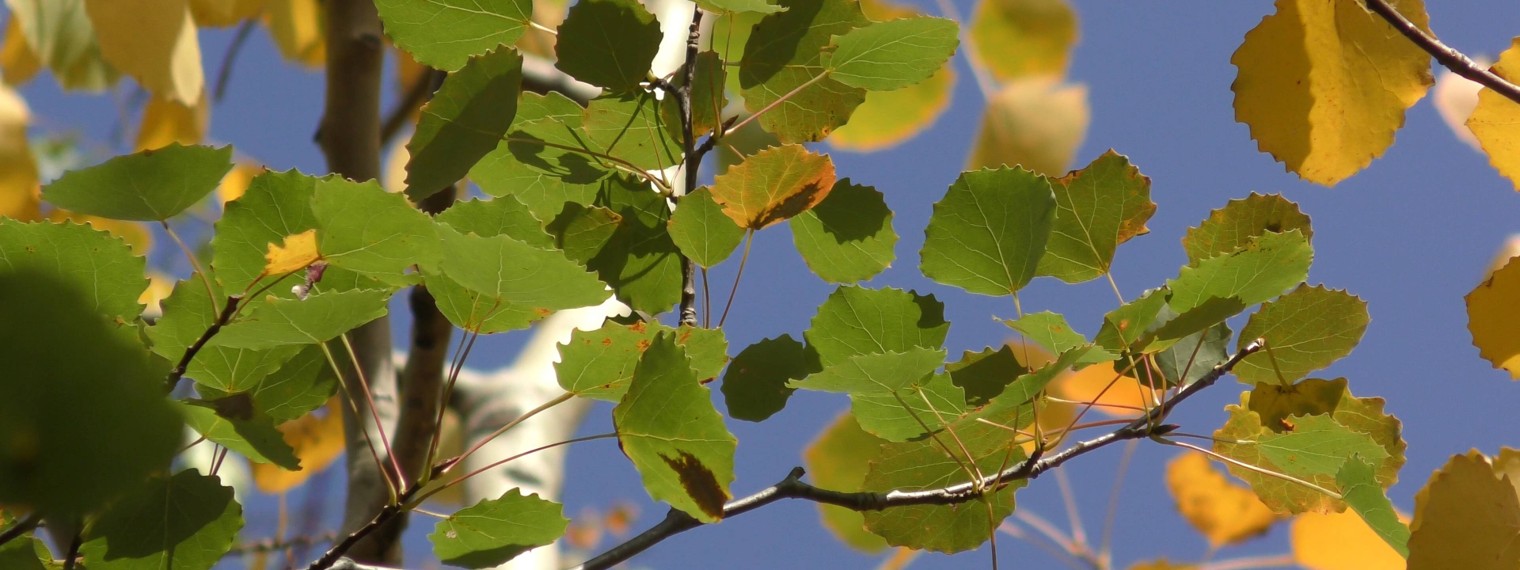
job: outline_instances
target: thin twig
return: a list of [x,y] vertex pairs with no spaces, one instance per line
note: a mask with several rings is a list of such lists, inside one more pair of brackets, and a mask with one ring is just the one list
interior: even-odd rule
[[215,321],[203,332],[201,336],[188,347],[174,368],[167,374],[165,390],[172,392],[186,372],[189,364],[198,353],[222,328],[231,322],[238,312],[241,297],[235,296],[229,296]]
[[403,97],[383,120],[380,132],[380,143],[382,147],[389,145],[394,138],[410,121],[412,115],[428,98],[441,82],[444,75],[442,71],[429,69],[426,73],[421,74],[403,95]]
[[281,540],[271,539],[262,539],[234,545],[227,553],[232,555],[279,551],[296,546],[309,546],[319,543],[336,541],[337,537],[336,532],[327,532],[310,536],[294,536]]
[[1444,44],[1440,40],[1421,29],[1385,0],[1365,0],[1366,7],[1380,16],[1414,44],[1432,56],[1443,66],[1458,75],[1478,83],[1494,91],[1515,102],[1520,104],[1520,87],[1478,64],[1461,52]]
[[[680,69],[683,76],[683,84],[677,87],[674,92],[678,106],[681,124],[683,157],[685,161],[683,172],[685,181],[682,196],[696,190],[701,157],[696,152],[696,137],[691,96],[695,80],[695,71],[699,51],[700,27],[704,12],[699,6],[693,8],[693,14],[688,33],[685,60]],[[681,325],[697,326],[695,275],[695,265],[689,256],[680,255],[682,278],[679,320]]]
[[[1038,456],[989,476],[944,487],[912,491],[896,490],[884,492],[844,492],[820,488],[801,480],[805,472],[801,467],[795,468],[781,481],[752,495],[731,501],[724,506],[722,519],[734,517],[783,499],[800,499],[862,511],[875,511],[893,507],[920,505],[950,505],[963,503],[997,491],[1015,481],[1032,479],[1075,458],[1117,442],[1151,437],[1169,432],[1174,427],[1161,423],[1177,405],[1212,385],[1246,357],[1260,350],[1260,340],[1249,344],[1194,383],[1179,390],[1176,396],[1115,431],[1089,440],[1079,442],[1068,448],[1047,456]],[[671,509],[660,523],[576,567],[575,570],[597,570],[609,568],[677,534],[704,524],[681,510]]]
[[16,538],[37,527],[42,518],[38,515],[34,513],[21,520],[16,522],[13,526],[0,533],[0,545],[3,545]]
[[255,17],[242,22],[238,28],[226,51],[220,65],[217,76],[215,81],[212,100],[213,104],[220,103],[223,98],[230,79],[234,63],[258,21]]

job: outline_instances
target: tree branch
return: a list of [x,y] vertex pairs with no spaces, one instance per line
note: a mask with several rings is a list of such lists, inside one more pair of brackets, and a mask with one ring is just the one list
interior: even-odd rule
[[16,538],[37,527],[42,518],[34,513],[18,521],[11,527],[0,533],[0,545],[3,545]]
[[[685,181],[682,196],[696,189],[701,156],[696,152],[695,131],[691,95],[695,80],[695,68],[699,52],[700,29],[703,13],[701,7],[694,7],[687,38],[685,58],[680,70],[683,77],[682,84],[675,89],[681,123],[683,156],[685,163],[683,169]],[[698,326],[696,306],[695,267],[691,259],[681,254],[682,284],[679,319],[680,325]]]
[[[1075,458],[1116,442],[1150,437],[1171,431],[1175,427],[1161,423],[1177,405],[1213,384],[1246,357],[1260,350],[1263,343],[1258,338],[1196,382],[1182,388],[1170,399],[1153,408],[1149,412],[1113,432],[1081,442],[1048,457],[1041,457],[1038,452],[1028,460],[982,479],[939,488],[909,491],[897,490],[885,492],[844,492],[819,488],[801,480],[805,470],[796,467],[781,481],[752,495],[729,502],[723,509],[723,519],[739,515],[783,499],[800,499],[863,511],[915,505],[949,505],[962,503],[1000,489],[1014,481],[1032,479]],[[674,535],[704,524],[680,510],[671,509],[664,520],[640,534],[577,566],[574,570],[598,570],[612,567]]]
[[221,328],[229,324],[238,313],[240,296],[234,295],[228,297],[218,317],[203,333],[200,337],[189,346],[176,365],[167,375],[165,390],[172,392],[178,384],[187,370],[188,365],[198,353]]
[[1418,27],[1385,0],[1363,0],[1369,9],[1380,16],[1414,44],[1435,58],[1440,64],[1456,74],[1480,84],[1515,102],[1520,104],[1520,87],[1484,68],[1459,51],[1446,45],[1436,38]]

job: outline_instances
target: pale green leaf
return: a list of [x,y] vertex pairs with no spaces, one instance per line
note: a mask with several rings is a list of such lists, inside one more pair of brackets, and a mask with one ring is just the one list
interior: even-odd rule
[[1266,339],[1268,349],[1249,356],[1236,366],[1233,372],[1242,381],[1248,383],[1266,383],[1293,382],[1346,356],[1360,341],[1370,320],[1365,302],[1343,291],[1305,284],[1276,300],[1263,304],[1260,310],[1252,316],[1241,332],[1241,346],[1258,338]]
[[872,90],[888,91],[902,88],[926,80],[954,53],[959,43],[959,26],[952,20],[928,17],[911,17],[862,26],[833,39],[834,50],[823,58],[823,63],[830,71],[831,78],[845,85]]
[[535,494],[524,496],[520,489],[515,488],[496,499],[487,499],[460,510],[438,522],[428,537],[439,560],[449,565],[467,568],[480,568],[500,565],[533,548],[549,545],[564,534],[569,522],[562,514],[563,505],[540,498]]
[[855,355],[905,352],[917,347],[935,349],[942,347],[950,325],[944,319],[944,306],[931,295],[922,297],[916,293],[897,289],[871,289],[853,286],[844,286],[836,289],[819,308],[805,334],[808,345],[817,353],[821,364],[827,366],[842,362]]
[[455,71],[466,65],[468,59],[516,42],[528,27],[533,12],[531,0],[377,0],[376,4],[387,35],[420,63],[448,71]]
[[0,217],[0,269],[11,271],[36,271],[67,283],[85,295],[83,307],[92,312],[111,316],[121,322],[134,321],[143,309],[137,298],[148,285],[144,274],[145,260],[133,254],[130,247],[122,240],[88,226],[66,222],[61,224],[44,222],[24,223],[14,219]]
[[1117,246],[1136,236],[1148,233],[1146,222],[1157,208],[1150,198],[1150,181],[1124,156],[1109,150],[1084,168],[1059,179],[1053,185],[1057,206],[1056,216],[1045,254],[1041,259],[1037,270],[1039,275],[1050,275],[1069,283],[1087,281],[1109,273]]
[[115,157],[99,165],[69,172],[43,188],[43,197],[50,203],[76,212],[121,220],[160,221],[173,217],[208,196],[232,167],[232,149],[229,145],[218,148],[199,146],[183,146],[173,143],[163,148]]
[[670,218],[669,227],[670,236],[682,253],[704,268],[711,268],[729,257],[743,239],[745,232],[722,212],[722,207],[714,200],[710,191],[705,188],[700,188],[681,199],[679,206]]

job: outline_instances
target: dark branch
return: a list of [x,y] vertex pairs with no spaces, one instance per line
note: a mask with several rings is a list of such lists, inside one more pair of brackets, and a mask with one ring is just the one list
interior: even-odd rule
[[0,545],[3,545],[13,540],[37,527],[42,518],[34,513],[17,522],[11,527],[0,533]]
[[240,25],[223,58],[215,81],[212,100],[213,103],[220,103],[224,96],[226,88],[230,81],[232,70],[236,59],[240,53],[256,23],[257,19],[247,19]]
[[[695,70],[699,52],[700,28],[703,15],[702,8],[694,6],[687,41],[685,59],[681,67],[682,81],[675,91],[681,122],[683,153],[685,161],[683,172],[685,180],[684,194],[696,190],[701,157],[696,151],[696,140],[691,95],[695,81]],[[682,284],[679,321],[681,325],[698,326],[696,305],[695,266],[689,257],[681,254]]]
[[[732,501],[724,506],[723,518],[727,519],[783,499],[801,499],[863,511],[915,505],[944,505],[959,504],[998,490],[1014,481],[1032,479],[1077,457],[1116,442],[1150,437],[1175,429],[1161,422],[1178,404],[1213,384],[1246,357],[1260,350],[1263,343],[1259,339],[1243,348],[1228,360],[1218,365],[1196,382],[1181,389],[1171,398],[1115,431],[1077,444],[1047,457],[1034,456],[999,473],[951,486],[925,490],[876,492],[845,492],[823,489],[802,481],[803,468],[795,468],[781,481],[752,495]],[[704,524],[678,509],[671,509],[664,520],[640,534],[577,566],[574,570],[597,570],[609,568],[677,534]]]
[[229,555],[239,555],[274,552],[296,547],[309,547],[320,543],[333,542],[338,538],[335,532],[327,532],[311,535],[298,535],[282,539],[268,538],[256,540],[234,545],[228,552]]
[[1515,102],[1520,104],[1520,87],[1484,68],[1459,51],[1446,45],[1436,38],[1422,30],[1399,12],[1385,0],[1365,0],[1367,7],[1380,16],[1414,44],[1432,56],[1443,66],[1458,75],[1478,83],[1498,93]]
[[219,331],[223,327],[230,323],[238,312],[238,307],[241,297],[236,295],[228,297],[222,310],[215,321],[211,324],[195,342],[191,344],[176,365],[169,373],[166,378],[166,391],[173,391],[186,372],[189,364],[198,353]]

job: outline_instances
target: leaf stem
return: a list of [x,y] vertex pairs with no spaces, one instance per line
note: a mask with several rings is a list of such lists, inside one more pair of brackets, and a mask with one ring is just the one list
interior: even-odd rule
[[173,229],[169,226],[165,220],[159,221],[161,227],[182,252],[187,260],[191,265],[196,274],[200,276],[200,280],[205,287],[208,295],[208,301],[212,303],[212,307],[213,311],[217,310],[214,299],[216,298],[213,285],[210,280],[209,275],[200,264],[197,258],[192,251]]
[[831,74],[826,70],[807,81],[799,85],[754,113],[746,117],[730,127],[724,129],[724,133],[730,132],[739,129],[780,105],[807,88],[817,83],[826,78]]
[[454,467],[463,464],[466,459],[495,438],[528,419],[536,415],[572,399],[576,395],[570,392],[566,392],[522,414],[483,438],[457,457],[446,460],[442,471],[446,473]]
[[408,504],[413,505],[419,505],[424,503],[427,499],[436,494],[461,483],[479,474],[528,455],[561,446],[588,441],[616,438],[617,433],[603,433],[587,436],[579,437],[552,443],[533,448],[497,461],[460,476],[460,477],[423,492]]
[[746,266],[754,236],[755,230],[751,229],[747,231],[744,248],[731,290],[718,323],[718,328],[722,328],[725,322],[737,293],[739,284]]

